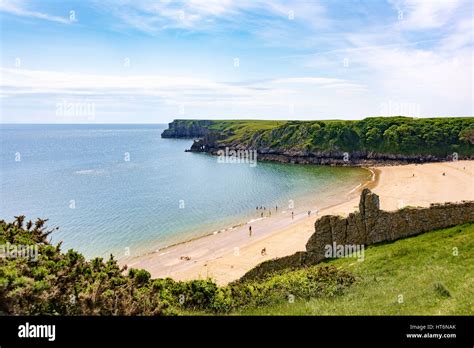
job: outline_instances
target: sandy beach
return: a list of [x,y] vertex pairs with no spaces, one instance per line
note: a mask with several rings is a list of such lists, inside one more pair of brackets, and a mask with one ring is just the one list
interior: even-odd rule
[[[170,277],[177,280],[204,279],[210,277],[219,284],[225,284],[240,277],[253,267],[265,260],[288,255],[304,250],[306,242],[314,231],[314,221],[322,215],[345,215],[358,209],[359,192],[367,186],[380,196],[382,210],[393,210],[407,206],[428,206],[432,203],[455,202],[465,200],[474,200],[474,161],[457,161],[453,162],[432,163],[419,165],[415,164],[369,168],[373,173],[371,180],[348,192],[343,203],[322,209],[316,213],[314,209],[309,217],[307,212],[297,212],[292,219],[291,211],[272,212],[272,217],[251,222],[253,236],[249,236],[249,224],[163,249],[157,252],[123,260],[120,262],[134,268],[142,268],[148,270],[154,278]],[[262,249],[267,251],[262,256]]]

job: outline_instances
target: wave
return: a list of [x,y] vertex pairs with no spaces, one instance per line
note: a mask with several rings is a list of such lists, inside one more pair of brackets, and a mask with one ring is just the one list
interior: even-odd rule
[[97,170],[91,169],[87,169],[85,170],[79,170],[74,172],[75,174],[82,175],[89,175],[100,174],[104,173],[104,170]]

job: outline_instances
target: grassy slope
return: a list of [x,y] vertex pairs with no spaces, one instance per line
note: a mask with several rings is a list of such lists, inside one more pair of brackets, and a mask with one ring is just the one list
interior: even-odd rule
[[[392,243],[373,246],[365,249],[365,261],[361,262],[351,258],[332,260],[327,262],[355,274],[358,280],[340,296],[315,298],[308,301],[296,300],[292,303],[286,302],[275,305],[247,309],[234,313],[245,315],[462,315],[474,315],[474,223],[447,229],[435,231]],[[459,256],[453,256],[453,248],[458,248]],[[398,303],[398,295],[403,295],[403,303]],[[443,288],[449,291],[448,297]]]
[[231,131],[235,134],[227,138],[226,137],[226,141],[232,141],[236,140],[247,139],[249,135],[253,134],[258,131],[267,130],[271,130],[287,123],[287,121],[261,120],[223,120],[221,121],[214,121],[214,122],[210,129],[221,131]]

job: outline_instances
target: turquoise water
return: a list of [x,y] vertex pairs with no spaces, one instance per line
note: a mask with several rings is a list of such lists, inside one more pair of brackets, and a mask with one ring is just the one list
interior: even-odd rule
[[162,139],[160,135],[165,126],[161,125],[0,125],[0,219],[10,220],[16,215],[25,214],[29,220],[38,217],[49,219],[48,226],[61,228],[52,234],[53,242],[63,241],[63,249],[74,248],[89,257],[104,256],[113,253],[120,259],[127,249],[133,256],[215,231],[257,217],[255,206],[278,207],[284,210],[292,199],[296,212],[315,206],[322,207],[339,202],[349,190],[367,179],[368,173],[364,169],[292,165],[259,162],[255,167],[245,164],[218,163],[216,157],[183,151],[191,146],[192,140]]

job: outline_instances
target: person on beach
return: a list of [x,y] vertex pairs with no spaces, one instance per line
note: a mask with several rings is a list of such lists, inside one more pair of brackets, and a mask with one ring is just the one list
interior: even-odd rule
[[263,212],[261,212],[261,216],[263,219]]
[[264,256],[266,255],[266,247],[261,250],[261,255]]
[[311,214],[311,211],[309,209],[308,212],[308,218]]
[[249,226],[249,237],[253,236],[252,235],[252,228],[253,227]]
[[292,221],[294,218],[294,214],[293,210],[291,214],[292,216]]
[[275,207],[276,213],[278,210],[278,206]]

